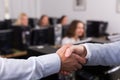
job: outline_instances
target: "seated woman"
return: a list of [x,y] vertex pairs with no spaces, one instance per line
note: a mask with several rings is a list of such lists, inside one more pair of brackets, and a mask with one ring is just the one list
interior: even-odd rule
[[61,17],[59,21],[59,25],[60,23],[63,27],[64,26],[68,25],[68,17],[65,15]]
[[57,45],[61,45],[61,41],[63,37],[66,32],[64,30],[68,28],[68,17],[64,15],[65,16],[62,16],[58,22],[58,23],[55,27],[55,44]]
[[19,16],[19,17],[15,23],[14,25],[13,23],[13,29],[12,27],[13,31],[14,35],[13,33],[14,39],[13,40],[17,43],[13,46],[16,47],[18,48],[18,47],[18,46],[22,46],[23,47],[19,47],[19,48],[20,50],[24,50],[26,48],[30,45],[30,31],[31,31],[30,27],[28,23],[28,18],[27,14],[23,13],[22,12]]
[[27,26],[28,27],[29,26],[28,22],[28,18],[27,14],[23,13],[22,12],[19,16],[19,17],[15,23],[14,25],[19,26]]
[[79,43],[80,39],[82,39],[84,37],[85,29],[84,30],[85,26],[83,22],[78,20],[74,20],[70,25],[70,26],[67,32],[66,37],[64,37],[62,41],[62,45],[67,44],[74,44]]
[[42,28],[47,27],[49,26],[49,17],[46,15],[42,15],[39,21],[38,20],[38,25],[35,27],[38,29],[44,27]]

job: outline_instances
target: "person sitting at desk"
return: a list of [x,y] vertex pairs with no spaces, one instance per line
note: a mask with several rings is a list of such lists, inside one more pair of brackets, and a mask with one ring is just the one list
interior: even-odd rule
[[84,23],[83,22],[78,20],[74,20],[70,25],[70,27],[68,29],[66,37],[64,37],[62,41],[62,45],[67,44],[72,44],[79,43],[80,39],[84,37],[85,30],[84,29]]
[[15,23],[14,25],[17,26],[24,26],[28,27],[29,26],[28,22],[28,18],[27,14],[23,13],[22,12],[19,16],[19,17]]
[[68,20],[67,15],[66,17],[65,15],[61,17],[57,25],[55,25],[55,45],[61,45],[61,41],[63,37],[64,32],[64,28],[67,28],[68,27],[67,22],[68,24]]
[[64,26],[68,25],[68,17],[65,15],[61,17],[59,21],[59,25],[60,23],[63,27]]
[[[28,47],[30,45],[30,32],[31,32],[30,25],[28,24],[29,21],[28,21],[28,17],[26,13],[22,13],[19,15],[19,17],[15,23],[15,24],[13,24],[13,32],[15,35],[14,35],[14,39],[17,40],[19,44],[21,42],[23,44],[22,46],[24,46],[22,47],[23,48],[23,47]],[[17,38],[19,36],[19,38]],[[20,37],[21,37],[21,38]],[[20,38],[20,39],[19,38]],[[17,43],[17,42],[16,42]]]
[[46,15],[42,15],[39,21],[37,27],[36,25],[36,29],[38,29],[44,27],[42,28],[47,27],[49,26],[49,17]]

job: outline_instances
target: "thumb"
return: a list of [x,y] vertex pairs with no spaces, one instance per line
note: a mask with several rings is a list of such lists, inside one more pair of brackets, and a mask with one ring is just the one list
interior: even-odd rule
[[65,57],[67,57],[67,58],[71,56],[72,52],[71,52],[70,48],[68,48],[65,53]]
[[62,55],[66,52],[67,48],[71,47],[69,45],[65,45],[58,50],[57,50],[56,54],[57,53]]

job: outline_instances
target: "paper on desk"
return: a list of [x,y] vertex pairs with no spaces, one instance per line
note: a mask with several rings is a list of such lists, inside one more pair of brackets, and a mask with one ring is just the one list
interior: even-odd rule
[[43,46],[37,46],[38,49],[43,49],[45,47]]

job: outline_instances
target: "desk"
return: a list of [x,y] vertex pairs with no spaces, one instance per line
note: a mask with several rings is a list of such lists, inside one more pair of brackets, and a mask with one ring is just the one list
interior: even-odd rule
[[29,57],[27,53],[27,51],[22,51],[14,49],[12,49],[12,53],[8,54],[1,54],[0,57],[5,58],[9,58],[22,59],[27,59]]
[[6,58],[12,58],[19,57],[27,55],[27,51],[23,51],[19,52],[6,55],[1,55],[1,57]]
[[103,37],[99,38],[91,38],[93,39],[89,42],[94,43],[103,43],[101,44],[106,43],[110,43],[112,41],[107,40]]
[[33,47],[29,47],[28,50],[28,54],[31,56],[37,56],[49,54],[54,53],[57,51],[57,48],[55,48],[51,46],[31,46]]

